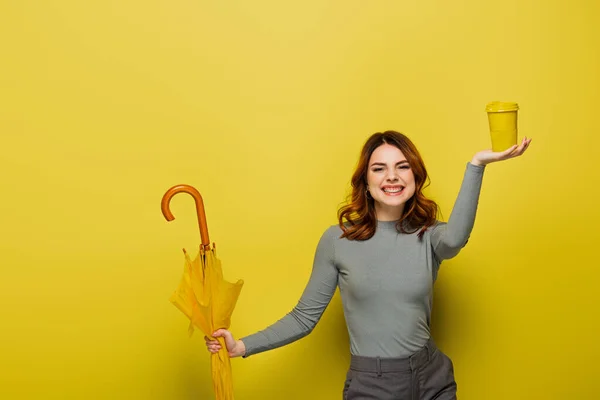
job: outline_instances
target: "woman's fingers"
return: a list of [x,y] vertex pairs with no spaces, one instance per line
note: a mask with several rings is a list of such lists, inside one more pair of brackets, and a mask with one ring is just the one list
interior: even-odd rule
[[213,353],[217,353],[219,350],[220,352],[221,346],[208,346],[208,350]]
[[528,147],[531,141],[531,139],[527,139],[526,136],[523,140],[523,141],[520,146],[516,149],[515,154],[512,156],[514,157],[522,155]]
[[221,346],[217,340],[212,340],[206,336],[204,336],[204,337],[206,344],[208,350],[213,353],[217,353],[221,348]]
[[214,344],[218,344],[218,341],[213,339],[211,339],[206,336],[204,336],[204,341],[205,339],[206,343]]
[[504,160],[520,156],[523,154],[528,147],[531,140],[526,138],[525,136],[519,145],[514,145],[510,148],[499,154],[498,160]]
[[220,344],[216,343],[217,344],[207,343],[207,349],[212,352],[214,353],[219,351],[222,348]]

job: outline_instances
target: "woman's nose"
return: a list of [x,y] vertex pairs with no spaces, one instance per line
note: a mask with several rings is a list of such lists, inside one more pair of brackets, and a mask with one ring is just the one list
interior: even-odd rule
[[395,171],[393,172],[389,172],[387,175],[386,179],[389,181],[397,181],[398,179],[398,177]]

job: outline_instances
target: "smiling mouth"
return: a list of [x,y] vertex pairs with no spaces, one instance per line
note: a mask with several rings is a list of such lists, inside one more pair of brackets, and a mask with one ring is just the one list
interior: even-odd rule
[[387,188],[382,188],[383,193],[389,196],[396,196],[402,194],[405,188],[406,187],[391,187]]

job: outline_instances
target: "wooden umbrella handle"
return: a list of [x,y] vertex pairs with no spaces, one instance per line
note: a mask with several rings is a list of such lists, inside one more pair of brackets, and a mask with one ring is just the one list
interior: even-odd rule
[[161,203],[161,209],[163,214],[167,221],[171,221],[174,220],[174,216],[170,210],[169,205],[172,197],[177,193],[184,192],[193,196],[195,201],[198,221],[203,248],[206,250],[210,250],[210,243],[204,206],[202,197],[198,190],[189,185],[182,184],[171,187],[163,196]]

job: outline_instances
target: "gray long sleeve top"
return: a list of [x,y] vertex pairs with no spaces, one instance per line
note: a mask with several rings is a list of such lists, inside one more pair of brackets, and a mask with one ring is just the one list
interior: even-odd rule
[[457,255],[467,242],[473,227],[485,167],[468,164],[459,193],[448,223],[437,221],[419,240],[417,233],[405,234],[397,232],[394,221],[378,221],[375,236],[365,241],[356,241],[340,238],[342,231],[338,225],[331,226],[323,234],[318,244],[309,281],[299,301],[292,311],[266,329],[245,337],[241,338],[246,347],[245,357],[288,344],[309,334],[318,322],[336,290],[339,286],[349,335],[351,354],[372,357],[406,357],[420,349],[430,337],[430,320],[432,305],[433,287],[441,261]]

